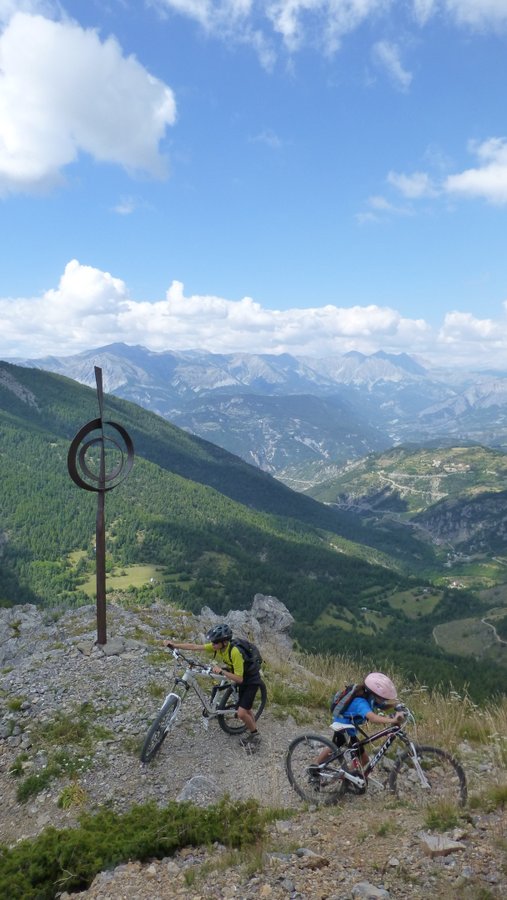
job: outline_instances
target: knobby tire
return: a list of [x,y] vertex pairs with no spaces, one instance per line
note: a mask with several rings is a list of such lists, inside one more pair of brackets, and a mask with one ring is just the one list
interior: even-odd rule
[[181,702],[179,696],[171,695],[161,709],[158,715],[153,722],[148,732],[142,748],[140,759],[144,763],[150,762],[156,755],[159,751],[171,725],[175,717]]
[[[245,724],[236,716],[225,716],[221,715],[217,717],[218,723],[222,730],[230,735],[235,735],[242,734],[246,729]],[[221,692],[222,694],[220,701],[217,705],[217,709],[222,710],[237,710],[237,693],[233,687],[228,687]],[[252,713],[255,719],[259,719],[266,705],[267,691],[263,681],[259,686],[255,698]]]
[[463,806],[467,798],[467,786],[465,773],[456,759],[447,751],[429,746],[416,746],[416,751],[422,769],[429,783],[429,789],[423,786],[412,761],[410,752],[406,751],[398,758],[388,780],[391,791],[401,800],[409,804],[424,807],[437,802],[449,803],[454,805]]
[[316,777],[309,774],[308,767],[315,763],[320,753],[325,749],[335,755],[337,751],[336,745],[323,736],[312,734],[304,734],[294,739],[289,746],[285,761],[286,774],[291,785],[299,796],[310,803],[318,805],[331,805],[337,803],[346,790],[346,785],[338,773],[343,760],[339,757],[331,761],[321,769],[321,775]]

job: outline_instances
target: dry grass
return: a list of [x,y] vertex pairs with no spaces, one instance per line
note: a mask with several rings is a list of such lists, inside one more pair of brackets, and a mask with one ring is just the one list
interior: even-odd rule
[[[409,729],[414,740],[454,751],[465,741],[478,750],[482,747],[492,748],[496,763],[504,775],[507,764],[507,698],[480,708],[465,694],[460,694],[451,687],[430,691],[424,685],[408,686],[397,672],[387,672],[398,687],[400,700],[407,705],[414,715],[416,724]],[[335,691],[347,683],[360,683],[366,673],[357,663],[344,657],[319,654],[295,653],[270,665],[267,679],[270,701],[278,705],[281,712],[293,713],[296,702],[317,721],[328,714],[329,703]]]

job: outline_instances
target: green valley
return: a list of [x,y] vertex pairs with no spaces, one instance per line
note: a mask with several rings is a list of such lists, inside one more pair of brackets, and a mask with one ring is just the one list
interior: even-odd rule
[[[507,690],[507,667],[502,654],[466,658],[432,639],[436,626],[485,614],[485,605],[476,591],[455,590],[435,577],[443,572],[431,543],[398,520],[371,521],[354,510],[341,510],[294,492],[276,480],[221,449],[188,434],[132,403],[106,396],[106,417],[125,426],[133,438],[137,457],[131,474],[106,500],[107,591],[110,602],[140,604],[169,599],[194,612],[207,604],[218,613],[250,607],[254,593],[274,594],[287,605],[296,619],[295,634],[303,648],[345,653],[380,663],[383,659],[403,668],[410,677],[427,683],[450,682],[461,688],[473,680],[476,695]],[[95,495],[77,489],[67,473],[67,452],[73,436],[83,424],[97,416],[96,393],[68,379],[37,370],[0,364],[0,507],[3,515],[0,536],[0,602],[5,605],[32,601],[53,611],[87,602],[94,591]]]

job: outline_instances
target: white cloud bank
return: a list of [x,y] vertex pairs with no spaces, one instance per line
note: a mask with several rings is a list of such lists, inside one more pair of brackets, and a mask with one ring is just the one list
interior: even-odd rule
[[118,341],[145,346],[155,351],[201,349],[218,352],[282,353],[320,357],[357,350],[368,354],[380,350],[421,355],[435,364],[463,366],[505,367],[507,356],[507,312],[499,321],[481,320],[457,310],[446,315],[437,331],[422,319],[407,319],[394,309],[375,305],[349,307],[332,305],[302,309],[268,310],[247,296],[237,302],[214,296],[186,296],[182,282],[173,281],[164,299],[154,302],[132,299],[124,282],[108,273],[72,260],[67,265],[57,288],[49,290],[38,298],[0,298],[0,358],[36,358],[48,355],[68,355]]
[[[165,174],[166,163],[158,148],[167,128],[176,120],[176,105],[171,89],[154,77],[132,57],[125,57],[114,37],[101,41],[96,31],[82,28],[72,21],[54,21],[41,15],[17,12],[10,18],[0,37],[0,195],[20,191],[45,190],[60,179],[63,168],[76,160],[81,152],[90,154],[96,161],[114,163],[133,171],[141,170],[159,178]],[[10,3],[0,0],[0,14],[8,15]]]

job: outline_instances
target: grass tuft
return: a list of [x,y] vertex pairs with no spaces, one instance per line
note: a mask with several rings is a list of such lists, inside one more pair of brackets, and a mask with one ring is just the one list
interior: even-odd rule
[[455,805],[443,802],[439,802],[426,809],[425,824],[428,829],[436,831],[444,832],[455,827],[460,824],[461,817],[457,807]]

